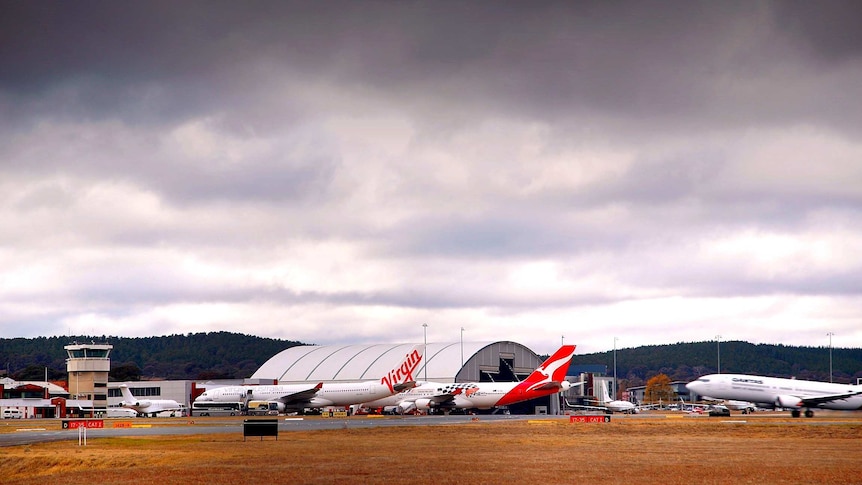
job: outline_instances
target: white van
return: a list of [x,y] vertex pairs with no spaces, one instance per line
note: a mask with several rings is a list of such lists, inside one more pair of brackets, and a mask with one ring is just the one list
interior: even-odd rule
[[2,411],[2,419],[21,419],[24,417],[24,413],[18,409],[7,408]]

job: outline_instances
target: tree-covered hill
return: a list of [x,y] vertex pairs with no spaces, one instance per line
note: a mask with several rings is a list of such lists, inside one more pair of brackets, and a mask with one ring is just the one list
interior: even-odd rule
[[[93,336],[0,339],[0,370],[19,380],[42,380],[47,367],[50,379],[66,379],[64,346],[75,342],[107,342],[114,346],[111,356],[112,380],[248,378],[266,361],[283,350],[304,343],[225,332],[191,334],[140,338]],[[718,352],[720,347],[721,371],[829,381],[829,349],[825,347],[795,347],[780,345],[754,344],[738,341],[717,342],[713,341],[617,349],[617,374],[625,386],[644,385],[649,378],[662,373],[674,380],[687,381],[716,371]],[[862,349],[832,348],[833,380],[837,382],[853,382],[862,375]],[[613,372],[613,351],[575,356],[572,364],[598,364],[607,366],[609,375]]]
[[[767,344],[756,344],[740,341],[707,341],[620,349],[616,351],[617,375],[628,386],[644,385],[647,379],[659,373],[667,374],[672,380],[689,381],[699,376],[716,372],[720,353],[721,373],[739,373],[829,381],[829,347],[797,347]],[[862,377],[862,349],[832,348],[833,382],[855,383],[857,377]],[[600,353],[576,355],[572,364],[598,364],[607,366],[610,375],[613,371],[613,351]]]
[[43,379],[47,366],[50,379],[63,379],[66,375],[66,352],[63,347],[74,342],[85,342],[108,343],[114,346],[111,355],[112,376],[117,380],[154,379],[191,379],[244,378],[249,377],[267,360],[276,354],[290,347],[303,344],[299,342],[258,337],[226,332],[194,333],[193,334],[138,338],[98,336],[51,337],[0,339],[0,366],[13,377],[20,380]]

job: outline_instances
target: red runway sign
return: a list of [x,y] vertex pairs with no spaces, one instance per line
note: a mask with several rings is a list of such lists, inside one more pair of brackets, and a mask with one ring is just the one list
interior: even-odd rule
[[90,429],[97,428],[104,428],[104,420],[98,419],[76,419],[72,420],[62,420],[62,429],[76,429],[81,427],[85,427]]
[[611,420],[611,415],[570,415],[570,423],[609,423]]

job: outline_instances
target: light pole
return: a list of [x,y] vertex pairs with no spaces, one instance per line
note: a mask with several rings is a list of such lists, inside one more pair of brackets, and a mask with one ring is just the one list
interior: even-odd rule
[[465,328],[461,327],[460,340],[461,360],[461,364],[462,368],[464,364],[464,356],[463,341],[464,329]]
[[424,372],[424,380],[427,381],[427,366],[428,362],[427,349],[427,330],[428,324],[423,322],[423,352],[425,360],[425,365],[423,366]]
[[619,338],[615,337],[613,339],[614,343],[613,350],[613,366],[614,364],[613,377],[612,393],[611,399],[614,400],[616,399],[617,379],[617,372],[616,349],[616,343]]
[[828,332],[827,335],[829,338],[829,382],[832,383],[833,381],[833,372],[832,349],[832,336],[835,334],[832,332]]
[[720,364],[720,340],[722,336],[720,335],[716,335],[717,349],[717,373],[719,374],[721,373]]

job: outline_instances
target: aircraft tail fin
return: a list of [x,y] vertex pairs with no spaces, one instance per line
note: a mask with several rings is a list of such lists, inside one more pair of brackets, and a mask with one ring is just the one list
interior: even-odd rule
[[527,398],[539,397],[563,391],[571,387],[570,383],[565,379],[575,351],[575,345],[563,345],[523,381],[496,402],[497,407],[521,401]]
[[576,345],[563,345],[528,376],[525,382],[540,384],[551,382],[560,382],[564,381],[576,348]]
[[606,380],[600,380],[599,385],[602,393],[598,396],[601,404],[605,404],[612,401],[607,384]]
[[123,401],[128,404],[133,404],[137,403],[138,399],[133,396],[130,390],[127,385],[124,384],[119,386],[123,397]]
[[414,373],[419,367],[424,358],[423,354],[418,350],[418,346],[414,346],[403,358],[400,362],[383,377],[381,378],[380,383],[387,386],[393,395],[400,390],[405,389],[405,385],[411,387],[415,385]]

